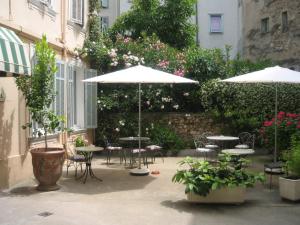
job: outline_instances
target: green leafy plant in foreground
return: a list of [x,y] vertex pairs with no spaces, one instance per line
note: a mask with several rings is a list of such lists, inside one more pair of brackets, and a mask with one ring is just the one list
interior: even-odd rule
[[[237,187],[253,187],[257,181],[264,182],[264,174],[254,174],[246,171],[243,167],[237,166],[232,166],[233,159],[230,155],[226,155],[222,157],[222,160],[217,164],[219,165],[214,165],[209,162],[195,159],[188,157],[178,163],[181,166],[188,166],[188,169],[179,169],[173,177],[172,181],[176,183],[183,183],[186,187],[185,192],[187,193],[192,192],[199,195],[203,196],[207,196],[211,190],[214,190],[226,187],[232,188]],[[242,165],[247,162],[243,159],[240,159],[233,164],[237,164]]]

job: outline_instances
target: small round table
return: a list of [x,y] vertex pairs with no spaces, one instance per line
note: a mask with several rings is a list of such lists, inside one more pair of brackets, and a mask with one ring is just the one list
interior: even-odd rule
[[[231,141],[235,141],[239,140],[239,137],[231,136],[217,135],[219,136],[210,136],[206,137],[208,140],[217,142],[221,142],[221,144],[225,142]],[[223,149],[223,145],[221,145],[221,149]]]
[[103,149],[102,147],[90,146],[84,146],[82,147],[77,147],[74,149],[78,152],[82,153],[82,155],[84,155],[86,162],[86,167],[84,173],[79,177],[76,179],[82,179],[83,177],[83,183],[86,183],[86,181],[89,174],[91,178],[94,178],[100,181],[102,181],[102,179],[98,178],[94,173],[91,166],[91,162],[93,157],[93,152],[96,152],[103,151]]
[[225,149],[221,151],[223,152],[221,153],[223,153],[227,154],[241,157],[244,156],[250,155],[255,153],[256,152],[252,149]]

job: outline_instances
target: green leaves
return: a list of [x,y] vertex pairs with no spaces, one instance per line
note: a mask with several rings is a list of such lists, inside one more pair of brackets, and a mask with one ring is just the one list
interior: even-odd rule
[[228,187],[232,188],[240,186],[245,187],[253,187],[257,181],[264,182],[264,174],[259,174],[255,175],[248,172],[241,168],[239,168],[234,164],[245,162],[243,161],[233,162],[232,156],[226,155],[222,159],[222,160],[216,167],[206,161],[199,160],[188,157],[178,163],[182,167],[189,167],[188,169],[184,169],[178,170],[174,176],[173,175],[172,181],[176,183],[183,183],[186,187],[186,192],[193,192],[200,195],[205,196],[212,190],[215,190],[224,187]]
[[[48,45],[45,34],[43,35],[42,40],[36,43],[35,50],[35,56],[36,62],[33,68],[32,75],[30,76],[20,76],[16,78],[16,82],[18,89],[22,91],[26,101],[26,105],[29,109],[33,121],[37,122],[39,126],[43,128],[43,131],[37,130],[39,137],[43,134],[47,137],[47,133],[56,130],[60,130],[61,126],[64,121],[64,118],[60,116],[56,116],[53,112],[49,110],[50,106],[53,101],[55,96],[54,81],[55,80],[54,76],[57,70],[55,56],[55,52]],[[33,125],[29,123],[22,126],[24,128],[30,127]]]

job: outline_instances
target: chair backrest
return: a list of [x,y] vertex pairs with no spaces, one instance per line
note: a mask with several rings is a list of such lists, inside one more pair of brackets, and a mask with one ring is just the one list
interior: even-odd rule
[[240,143],[242,144],[246,144],[252,147],[252,149],[254,149],[255,137],[255,135],[253,134],[248,133],[250,132],[243,132],[239,134]]
[[65,145],[65,149],[67,157],[70,158],[72,156],[76,155],[75,146],[73,142],[72,141],[68,141]]
[[205,146],[205,145],[201,140],[195,139],[194,140],[194,144],[196,149],[199,148],[201,148]]

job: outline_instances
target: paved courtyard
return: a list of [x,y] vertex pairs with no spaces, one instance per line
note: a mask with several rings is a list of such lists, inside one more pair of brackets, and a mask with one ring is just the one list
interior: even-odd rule
[[[183,185],[171,183],[171,179],[177,168],[177,162],[182,158],[166,158],[164,163],[158,158],[155,164],[149,166],[151,170],[159,169],[161,174],[142,177],[130,176],[127,170],[118,164],[107,166],[102,158],[98,158],[93,161],[96,175],[102,178],[103,182],[88,179],[86,185],[74,179],[74,171],[70,170],[69,177],[64,170],[63,176],[59,183],[62,187],[59,191],[51,192],[37,192],[34,188],[35,184],[33,180],[12,189],[0,192],[0,224],[13,225],[26,224],[30,225],[41,224],[45,225],[49,224],[64,225],[70,224],[115,225],[172,225],[246,225],[250,224],[265,225],[295,225],[299,223],[300,204],[282,201],[279,196],[277,188],[270,190],[262,185],[257,185],[255,189],[248,189],[247,194],[247,202],[242,205],[203,205],[191,204],[185,201],[184,189]],[[255,164],[251,165],[261,170],[262,164]],[[256,161],[263,161],[259,157]]]

